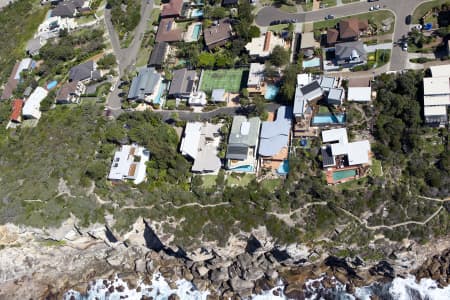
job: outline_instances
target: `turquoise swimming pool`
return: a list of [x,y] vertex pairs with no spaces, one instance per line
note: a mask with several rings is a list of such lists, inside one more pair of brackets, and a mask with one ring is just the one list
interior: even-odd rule
[[47,90],[50,90],[56,87],[58,82],[55,80],[47,84]]
[[277,173],[281,175],[287,175],[289,171],[289,165],[288,160],[284,160],[283,162],[277,170]]
[[191,13],[191,17],[193,18],[202,17],[203,15],[203,10],[201,9],[193,9]]
[[158,104],[161,105],[161,98],[162,94],[166,87],[166,84],[165,83],[161,83],[159,88],[158,93],[154,100],[152,101],[154,104]]
[[319,67],[320,65],[320,58],[316,57],[310,60],[304,60],[303,62],[303,66],[304,68],[308,68]]
[[202,26],[201,24],[196,24],[193,29],[192,35],[192,39],[194,40],[198,40],[200,35],[200,33]]
[[340,180],[356,176],[356,170],[354,169],[349,170],[337,171],[333,172],[333,180],[336,181],[340,181]]
[[314,116],[312,120],[312,124],[318,125],[335,124],[341,124],[345,123],[346,118],[345,114],[337,114],[335,115],[329,114],[327,115],[318,115]]
[[274,100],[278,93],[280,88],[276,85],[272,84],[268,84],[266,89],[265,98],[267,100]]
[[244,165],[246,166],[242,166],[231,169],[231,171],[240,172],[254,172],[254,167],[250,165]]

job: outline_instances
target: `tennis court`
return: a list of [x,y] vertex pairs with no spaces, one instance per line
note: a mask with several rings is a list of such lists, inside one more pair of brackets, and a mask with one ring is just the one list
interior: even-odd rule
[[236,93],[240,91],[241,85],[244,69],[229,69],[225,70],[203,70],[201,78],[200,86],[200,90],[205,92],[209,92],[215,89],[224,89],[228,92]]

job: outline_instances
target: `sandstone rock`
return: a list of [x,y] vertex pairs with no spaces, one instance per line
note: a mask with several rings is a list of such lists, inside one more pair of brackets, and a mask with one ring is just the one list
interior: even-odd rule
[[344,274],[340,272],[336,272],[335,275],[336,279],[342,283],[345,284],[349,282],[349,281],[348,277]]
[[244,279],[247,280],[254,281],[264,276],[264,274],[263,270],[260,269],[255,267],[251,267],[246,271],[244,273]]
[[254,285],[254,283],[249,281],[243,280],[239,278],[235,277],[230,280],[230,283],[232,288],[235,292],[239,293],[244,290],[249,289],[253,289]]
[[145,273],[147,270],[147,262],[142,258],[135,260],[135,269],[134,267],[135,272],[141,273]]
[[216,269],[212,271],[210,277],[211,281],[215,282],[219,282],[226,281],[229,279],[228,270],[223,268],[219,269]]
[[304,295],[302,286],[294,284],[291,284],[287,286],[284,291],[285,296],[289,299],[293,299],[300,300],[305,299],[305,295]]
[[208,285],[209,285],[207,280],[199,279],[195,279],[194,278],[193,283],[198,290],[201,291],[206,291],[208,289]]
[[250,254],[245,252],[237,256],[237,260],[241,267],[245,269],[246,268],[252,264],[253,258]]
[[209,269],[202,265],[201,265],[197,267],[197,271],[201,278],[202,277],[203,277],[208,274],[209,270]]

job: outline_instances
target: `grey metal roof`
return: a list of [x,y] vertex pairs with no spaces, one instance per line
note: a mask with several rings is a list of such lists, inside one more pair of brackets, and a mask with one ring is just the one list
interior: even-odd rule
[[94,62],[91,60],[84,63],[78,65],[71,68],[69,72],[69,80],[72,81],[81,81],[92,78],[92,73],[95,69],[94,66]]
[[134,77],[128,94],[128,99],[135,99],[144,100],[145,96],[153,93],[155,88],[161,77],[161,75],[154,70],[156,69],[152,67],[148,68],[148,67],[140,70],[138,76]]
[[326,89],[328,90],[334,87],[334,84],[336,80],[335,77],[332,77],[324,76],[321,78],[320,85],[323,88],[321,89]]
[[155,46],[151,54],[148,64],[148,66],[161,66],[164,62],[166,52],[168,47],[168,43],[166,42],[160,42],[155,45]]
[[258,153],[263,156],[272,156],[280,152],[282,148],[288,146],[290,129],[291,129],[292,119],[292,108],[284,106],[280,106],[277,111],[277,115],[276,120],[272,122],[268,121],[262,122],[260,138],[260,143]]
[[328,94],[327,100],[330,102],[341,102],[344,91],[342,88],[331,88]]
[[216,102],[224,101],[225,99],[224,100],[225,89],[214,89],[212,92],[211,99]]
[[186,94],[190,94],[188,93],[192,92],[193,87],[196,76],[196,72],[193,70],[189,71],[185,68],[177,70],[176,69],[173,73],[173,78],[170,87],[169,91],[169,95]]
[[322,89],[320,86],[319,82],[316,80],[312,82],[302,87],[303,86],[297,86],[296,89],[294,100],[294,109],[293,113],[296,115],[303,115],[305,111],[305,107],[307,106],[307,101],[309,101],[321,96],[323,93]]
[[33,55],[39,51],[42,47],[40,40],[40,37],[39,37],[32,39],[27,42],[26,50],[29,54]]
[[[349,42],[336,44],[335,47],[335,55],[336,59],[338,62],[346,60],[355,61],[363,61],[367,59],[365,48],[364,50],[364,45],[362,41],[355,41],[353,42]],[[360,58],[354,57],[356,53],[359,57]]]
[[227,159],[244,160],[247,158],[248,150],[249,147],[246,145],[239,144],[241,145],[228,145],[227,148],[226,157]]
[[256,146],[258,140],[260,129],[261,120],[257,117],[253,117],[248,119],[244,116],[234,116],[231,131],[229,137],[229,145],[234,144],[239,144],[246,145],[252,147]]

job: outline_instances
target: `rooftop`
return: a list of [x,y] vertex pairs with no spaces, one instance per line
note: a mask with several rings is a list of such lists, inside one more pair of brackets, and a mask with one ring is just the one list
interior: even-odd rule
[[450,77],[450,64],[445,64],[447,65],[430,66],[432,77]]
[[179,16],[181,13],[183,6],[183,0],[170,0],[170,2],[162,5],[161,16],[161,17],[174,16]]
[[24,102],[22,99],[15,99],[12,103],[12,111],[10,116],[10,120],[18,122],[20,119]]
[[247,85],[250,86],[256,86],[260,85],[261,81],[263,80],[264,76],[265,65],[264,64],[256,63],[251,63],[250,65],[248,81],[247,80]]
[[431,77],[423,78],[424,90],[424,95],[449,95],[450,93],[450,89],[449,76],[445,77]]
[[366,60],[366,52],[364,48],[364,45],[362,41],[356,41],[352,42],[349,42],[336,44],[335,49],[335,56],[338,61],[348,60],[353,61],[362,61]]
[[192,92],[197,75],[195,70],[190,70],[190,71],[185,68],[173,71],[173,78],[171,84],[170,83],[169,95],[185,94],[189,94]]
[[[364,140],[355,142],[348,142],[347,131],[345,128],[341,128],[337,129],[327,130],[322,131],[322,135],[323,143],[333,143],[329,146],[331,149],[331,153],[333,157],[340,155],[347,155],[349,166],[361,164],[365,164],[369,163],[370,144],[368,140]],[[327,162],[324,161],[324,167],[327,167],[326,163],[329,163],[329,158]],[[324,152],[322,149],[322,155]]]
[[347,100],[350,101],[368,102],[371,101],[371,87],[348,87],[348,91]]
[[447,106],[445,105],[441,105],[443,106],[425,106],[424,109],[424,116],[440,116],[447,115]]
[[276,120],[272,122],[268,121],[262,122],[260,137],[260,143],[258,153],[263,156],[271,156],[275,155],[281,151],[284,147],[288,147],[289,141],[289,135],[291,127],[292,121],[292,109],[285,106],[280,106],[277,111]]
[[284,47],[285,43],[282,38],[273,34],[272,32],[268,31],[266,34],[259,37],[253,38],[245,47],[250,55],[254,56],[265,57],[269,56],[273,49],[277,46]]
[[322,131],[322,137],[323,143],[338,142],[348,143],[347,135],[347,131],[346,128],[340,128],[336,129],[326,130]]
[[47,90],[41,87],[37,87],[28,98],[23,108],[23,112],[22,112],[24,116],[32,117],[38,119],[39,119],[41,115],[40,108],[40,104],[42,100],[46,98],[48,94]]
[[[121,146],[120,150],[116,151],[112,162],[110,171],[107,179],[114,180],[118,180],[133,179],[134,184],[138,184],[144,181],[146,174],[146,166],[145,164],[149,159],[150,154],[145,148],[136,144],[126,145]],[[137,163],[135,160],[135,156],[140,157],[140,159]]]
[[96,70],[95,66],[94,61],[91,60],[84,63],[78,65],[71,68],[69,72],[69,80],[72,81],[82,81],[87,79],[91,79],[94,71]]
[[306,32],[301,35],[301,45],[300,47],[301,49],[314,48],[316,44],[316,42],[314,38],[314,33],[312,32]]
[[158,42],[160,43],[156,43],[155,47],[153,49],[150,57],[148,62],[148,66],[161,66],[164,62],[168,47],[168,43],[166,42]]
[[349,18],[351,19],[341,20],[339,24],[339,29],[340,37],[341,39],[356,38],[359,36],[359,32],[362,31],[367,30],[368,26],[368,21],[366,20],[359,20],[355,18]]
[[237,115],[239,116],[234,116],[228,143],[231,144],[239,144],[248,146],[252,147],[256,146],[258,139],[261,121],[258,117],[253,117],[248,119],[244,116]]
[[183,30],[180,28],[176,28],[176,24],[174,19],[172,18],[165,18],[160,21],[157,33],[155,38],[156,42],[171,42],[180,41],[182,40],[182,36]]
[[224,19],[225,20],[220,20],[218,24],[214,26],[204,29],[204,35],[205,45],[210,46],[221,41],[229,39],[232,35],[232,28],[228,20]]
[[213,90],[212,91],[211,100],[215,102],[221,102],[225,101],[225,89],[215,89]]
[[151,67],[147,67],[140,70],[138,75],[133,79],[130,87],[128,95],[128,99],[135,99],[144,100],[145,96],[150,94],[154,94],[157,86],[161,79],[161,75],[156,72],[155,68]]

